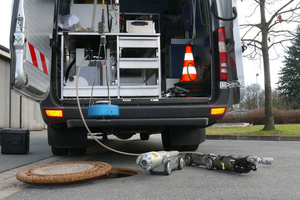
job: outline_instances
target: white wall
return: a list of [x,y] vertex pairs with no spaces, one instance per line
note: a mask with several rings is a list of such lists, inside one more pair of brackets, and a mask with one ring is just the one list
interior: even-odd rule
[[[11,124],[12,128],[23,128],[31,130],[41,130],[47,127],[43,120],[41,114],[39,104],[20,96],[12,91],[11,106]],[[7,53],[6,49],[0,48],[0,129],[9,127],[9,99],[10,85],[9,87],[10,81],[10,57],[9,53]],[[22,109],[19,108],[22,107]]]

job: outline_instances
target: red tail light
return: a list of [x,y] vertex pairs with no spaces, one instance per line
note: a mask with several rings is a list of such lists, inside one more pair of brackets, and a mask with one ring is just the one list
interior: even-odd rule
[[220,81],[227,81],[228,77],[228,73],[227,56],[226,41],[225,28],[223,27],[221,28],[219,28],[218,32],[219,46],[219,50],[220,68]]

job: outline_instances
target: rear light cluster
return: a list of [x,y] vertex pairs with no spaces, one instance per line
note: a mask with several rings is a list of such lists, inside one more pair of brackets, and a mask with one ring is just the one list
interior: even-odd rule
[[59,118],[63,117],[63,111],[61,110],[45,110],[46,115],[49,117],[54,117]]
[[219,43],[218,41],[219,46],[219,50],[220,68],[220,81],[227,81],[228,77],[228,71],[227,58],[226,41],[225,28],[223,27],[218,29],[218,37]]
[[209,114],[214,115],[221,115],[225,113],[226,109],[225,107],[222,107],[218,108],[213,108],[211,109],[211,113]]

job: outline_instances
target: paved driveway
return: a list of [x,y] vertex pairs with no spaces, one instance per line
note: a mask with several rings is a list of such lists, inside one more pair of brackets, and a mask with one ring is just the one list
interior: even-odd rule
[[[169,176],[159,175],[152,175],[135,164],[135,157],[123,156],[106,150],[99,146],[93,146],[89,148],[86,156],[79,157],[67,156],[59,156],[51,157],[37,163],[22,167],[26,169],[34,165],[40,165],[46,163],[68,161],[86,160],[106,162],[112,165],[112,167],[120,167],[140,170],[141,174],[131,177],[107,180],[95,180],[82,183],[66,185],[46,186],[42,186],[30,185],[21,183],[14,179],[14,170],[4,172],[0,174],[0,178],[6,173],[12,174],[10,178],[11,183],[5,183],[0,179],[0,195],[6,193],[2,197],[7,200],[16,199],[117,199],[298,199],[300,194],[299,186],[300,184],[300,161],[299,142],[269,141],[238,141],[224,140],[220,141],[208,140],[199,146],[201,147],[196,151],[204,153],[212,153],[224,155],[239,155],[244,156],[248,155],[267,156],[274,158],[274,165],[270,166],[264,165],[259,165],[257,171],[246,174],[237,174],[214,170],[210,171],[202,167],[192,166],[186,166],[181,170],[174,170]],[[162,149],[161,141],[159,136],[153,135],[148,142],[135,139],[128,141],[117,140],[113,139],[106,142],[106,144],[123,151],[139,153]]]

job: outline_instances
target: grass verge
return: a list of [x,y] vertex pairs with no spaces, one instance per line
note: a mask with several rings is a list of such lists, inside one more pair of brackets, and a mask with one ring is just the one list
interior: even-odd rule
[[300,136],[300,124],[289,124],[285,125],[275,125],[276,130],[270,131],[264,131],[262,130],[264,126],[265,125],[259,125],[240,127],[210,127],[206,129],[206,134],[209,135],[256,135],[266,136],[264,135],[281,136]]

